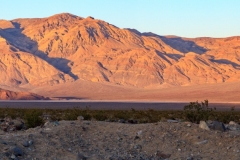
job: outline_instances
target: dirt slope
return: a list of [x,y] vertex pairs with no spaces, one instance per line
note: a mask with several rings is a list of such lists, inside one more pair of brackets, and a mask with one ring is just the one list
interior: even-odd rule
[[48,98],[35,94],[26,92],[15,92],[7,90],[1,89],[0,87],[0,100],[40,100],[44,99],[47,100]]
[[7,133],[0,130],[0,159],[8,159],[12,156],[17,155],[18,159],[58,159],[62,160],[75,159],[79,160],[82,159],[96,160],[107,159],[158,159],[216,159],[218,160],[223,159],[235,160],[239,159],[240,154],[239,147],[240,134],[239,130],[222,132],[211,130],[209,131],[199,128],[198,125],[187,122],[176,123],[160,122],[153,124],[124,124],[115,122],[79,121],[62,121],[58,122],[47,122],[44,126],[17,132]]

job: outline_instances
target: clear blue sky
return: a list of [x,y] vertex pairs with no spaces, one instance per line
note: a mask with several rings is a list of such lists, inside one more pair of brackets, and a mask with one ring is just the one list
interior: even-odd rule
[[92,16],[97,19],[101,19],[122,28],[134,28],[142,32],[153,32],[160,35],[174,35],[186,37],[202,37],[206,36],[211,37],[225,37],[237,35],[240,35],[240,0],[1,0],[0,19],[4,19],[11,20],[17,18],[47,17],[57,13],[68,12],[83,17]]

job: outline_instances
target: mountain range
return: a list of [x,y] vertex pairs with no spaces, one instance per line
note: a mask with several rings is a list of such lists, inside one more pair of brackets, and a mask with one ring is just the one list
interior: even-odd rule
[[[92,99],[96,99],[97,95],[103,95],[101,99],[118,99],[131,90],[134,99],[139,99],[138,94],[140,89],[142,93],[152,92],[157,89],[161,92],[173,87],[172,96],[174,100],[174,89],[201,86],[215,86],[219,85],[224,86],[223,90],[228,88],[229,84],[239,84],[240,72],[240,36],[221,38],[199,37],[201,38],[187,38],[175,36],[161,36],[150,32],[146,33],[142,33],[134,29],[127,28],[123,29],[117,27],[107,22],[90,17],[84,18],[67,13],[63,13],[44,18],[23,18],[11,20],[0,20],[0,87],[8,90],[31,92],[51,97],[72,97]],[[108,93],[117,95],[111,98]],[[94,93],[101,87],[98,94]],[[236,101],[237,96],[231,100]],[[116,93],[119,89],[123,92]],[[100,92],[108,88],[106,92]],[[161,100],[161,96],[155,99]],[[125,99],[132,99],[131,96]],[[72,91],[68,89],[72,87]]]

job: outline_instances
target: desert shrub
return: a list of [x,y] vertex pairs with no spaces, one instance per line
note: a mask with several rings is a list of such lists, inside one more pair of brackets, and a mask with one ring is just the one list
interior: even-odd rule
[[2,108],[0,112],[0,118],[3,118],[8,117],[14,119],[16,119],[18,117],[23,117],[23,115],[24,111],[21,109],[10,108],[6,107],[8,108]]
[[64,111],[63,114],[63,119],[66,120],[77,120],[77,118],[79,115],[78,109],[68,109]]
[[[78,116],[83,116],[84,118],[84,120],[91,120],[94,113],[97,112],[97,113],[100,111],[94,111],[87,108],[88,109],[83,110],[76,108],[73,109],[61,110],[61,116],[62,118],[60,119],[67,120],[76,120]],[[59,113],[58,115],[60,115]]]
[[128,111],[122,111],[121,110],[113,112],[113,117],[116,119],[125,119],[126,120],[131,118],[130,112]]
[[62,120],[62,115],[63,115],[61,111],[59,110],[48,110],[47,109],[46,114],[50,115],[50,120],[54,121],[58,121]]
[[34,110],[26,110],[24,113],[24,121],[26,125],[28,128],[32,128],[43,125],[44,123],[44,121],[42,117],[40,116],[42,116],[42,112],[40,110],[36,110],[32,109]]
[[[99,121],[103,121],[107,119],[108,119],[108,117],[106,113],[107,112],[102,111],[98,111],[98,112],[93,113],[92,118],[94,118],[94,119]],[[85,118],[85,117],[84,116],[84,118]]]
[[83,114],[79,114],[84,117],[84,120],[91,120],[92,116],[89,114],[85,112],[81,113]]
[[230,121],[234,121],[238,123],[240,122],[240,113],[239,111],[235,111],[235,108],[233,107],[229,110],[231,111],[220,111],[215,113],[215,119],[224,123],[229,123]]
[[216,110],[215,108],[213,109],[208,107],[208,100],[204,100],[206,101],[199,103],[198,101],[194,102],[190,102],[190,103],[191,104],[184,106],[184,110],[185,118],[186,120],[194,123],[198,123],[202,120],[207,120],[214,114],[214,110]]

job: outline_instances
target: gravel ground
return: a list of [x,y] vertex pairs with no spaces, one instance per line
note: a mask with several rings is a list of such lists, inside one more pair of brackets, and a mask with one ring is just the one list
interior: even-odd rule
[[44,126],[18,131],[5,132],[0,129],[0,160],[6,160],[13,159],[15,160],[20,159],[59,160],[64,160],[97,159],[101,160],[108,159],[116,160],[131,159],[150,159],[154,160],[163,159],[189,160],[202,159],[211,160],[209,159],[220,160],[240,160],[240,130],[228,130],[224,132],[213,130],[208,131],[200,128],[198,124],[187,122],[169,123],[171,122],[161,122],[149,124],[131,124],[115,122],[85,121],[77,121],[46,122]]

